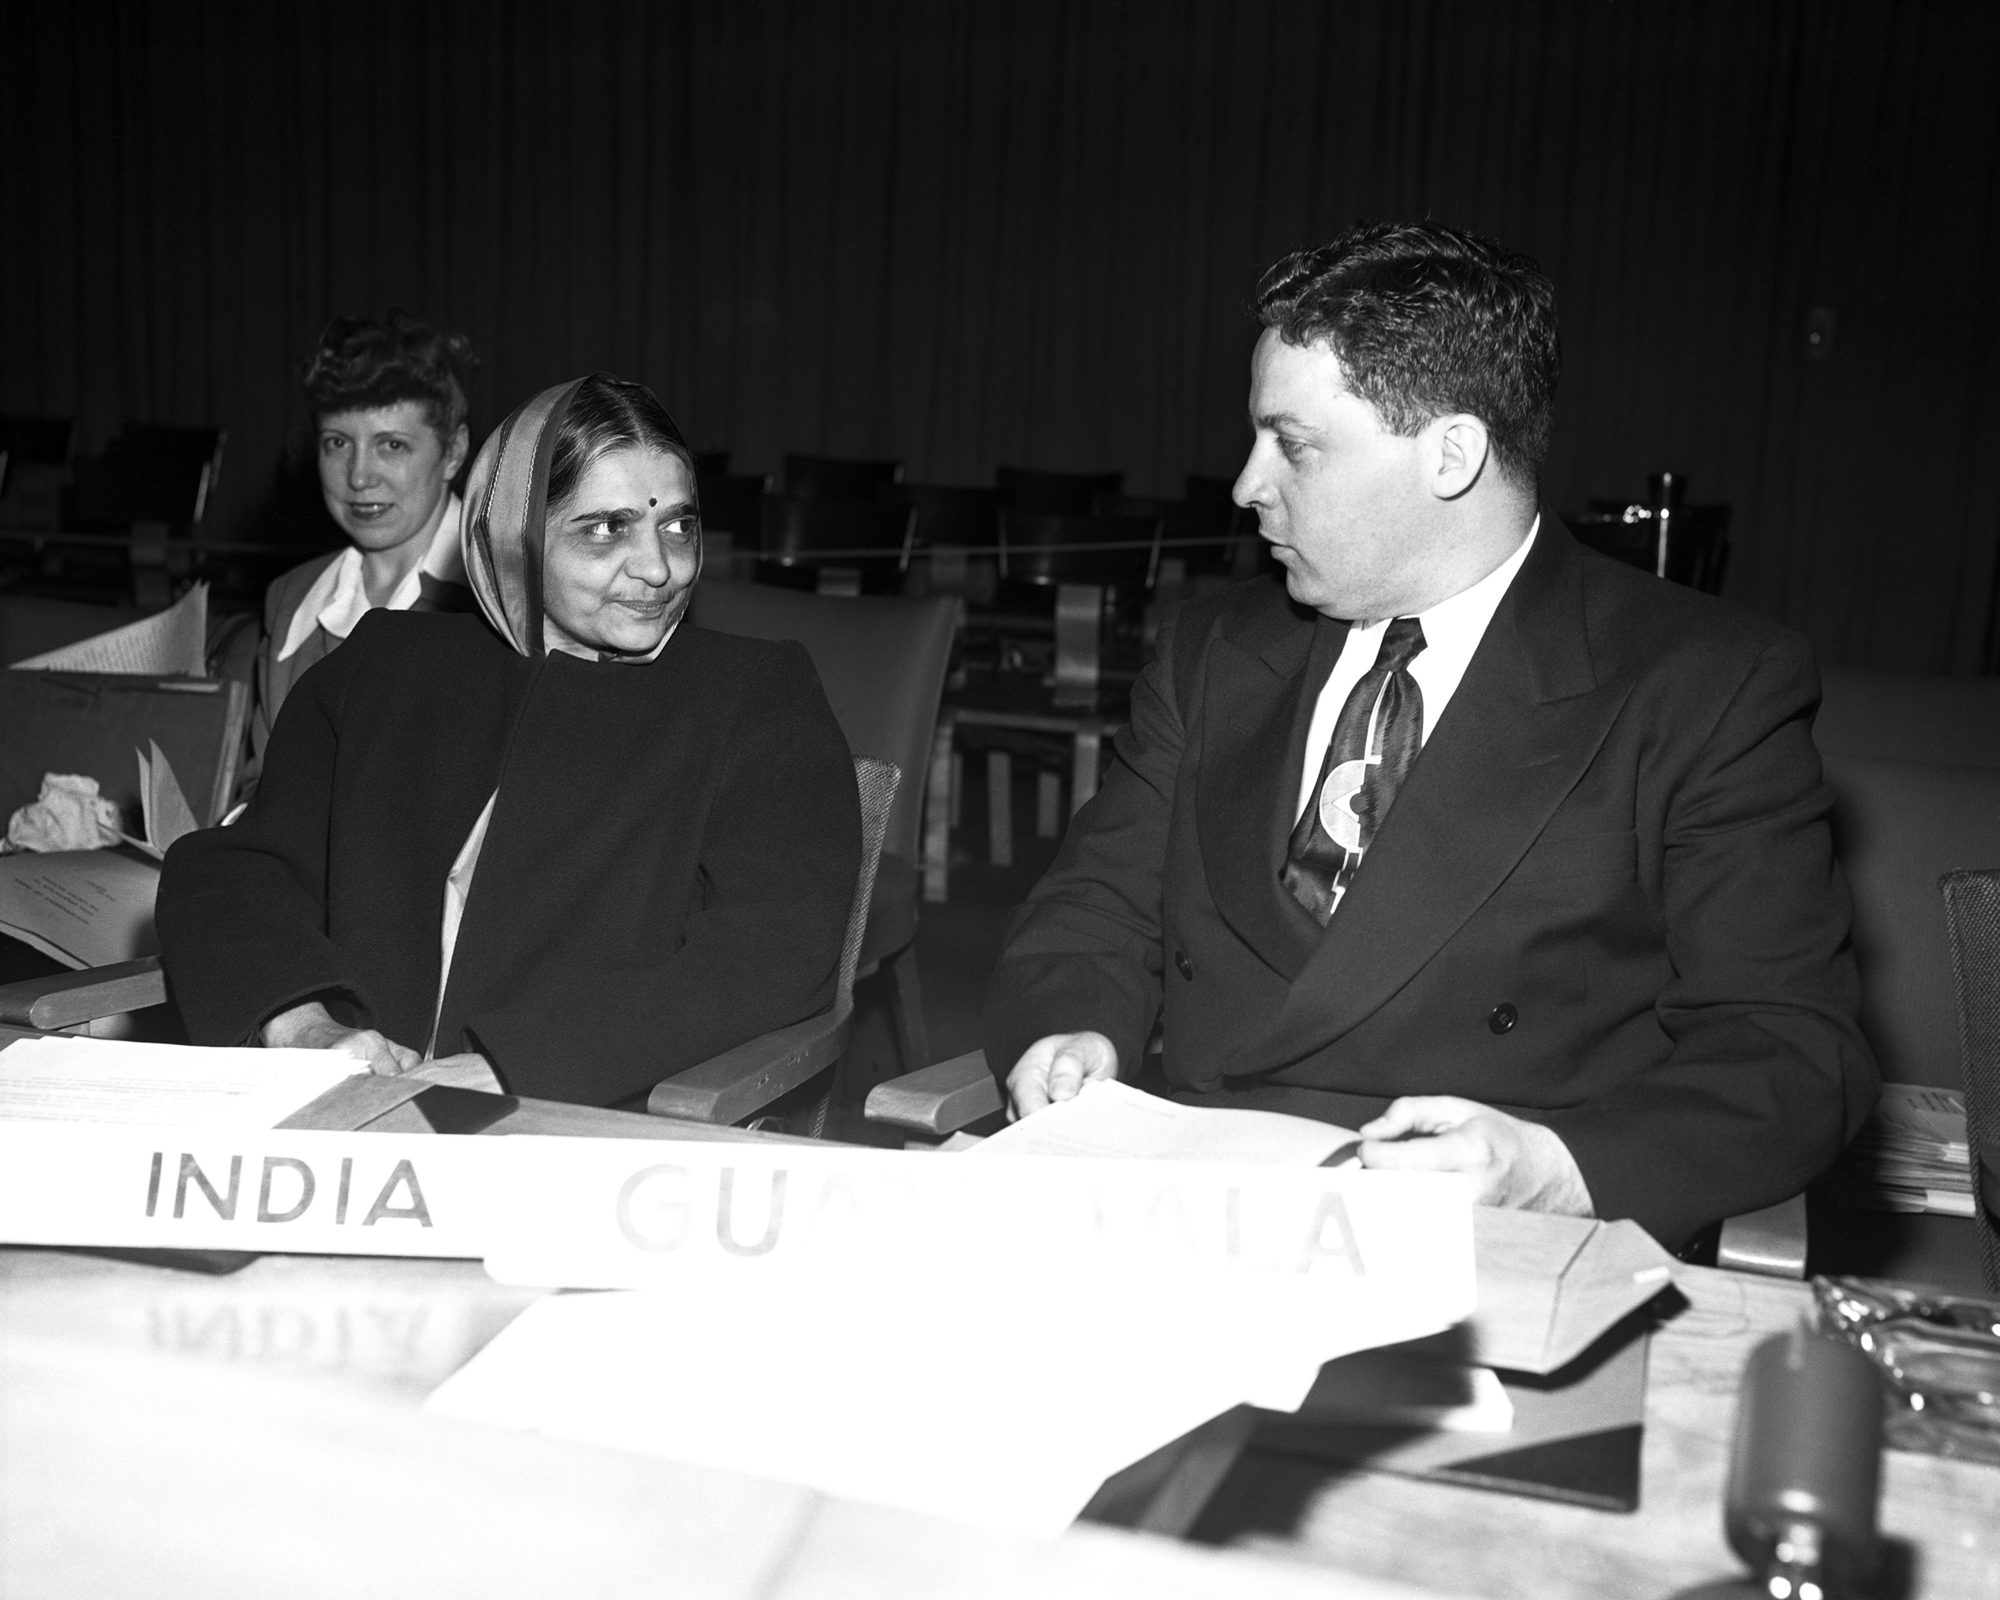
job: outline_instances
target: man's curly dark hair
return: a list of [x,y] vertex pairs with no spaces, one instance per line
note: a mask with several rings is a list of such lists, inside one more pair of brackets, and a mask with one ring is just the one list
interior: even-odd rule
[[1438,416],[1463,413],[1478,417],[1487,428],[1494,459],[1505,478],[1531,489],[1547,453],[1561,354],[1553,284],[1534,261],[1483,236],[1433,223],[1358,222],[1326,245],[1293,253],[1272,267],[1258,287],[1254,309],[1261,322],[1293,346],[1329,345],[1351,389],[1371,404],[1389,431],[1407,438]]
[[339,317],[329,323],[300,374],[316,427],[337,412],[380,408],[407,401],[423,402],[432,425],[447,444],[468,417],[466,385],[479,357],[466,335],[442,332],[394,306],[379,317]]

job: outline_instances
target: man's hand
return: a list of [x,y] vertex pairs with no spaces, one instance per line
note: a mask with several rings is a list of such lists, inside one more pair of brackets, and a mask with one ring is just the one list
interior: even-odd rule
[[334,1020],[320,1002],[307,1002],[272,1017],[262,1028],[261,1041],[265,1047],[340,1050],[365,1063],[372,1074],[396,1077],[421,1064],[421,1053],[392,1041],[376,1030],[348,1028]]
[[435,1059],[410,1069],[407,1075],[441,1085],[497,1094],[505,1092],[492,1067],[482,1055],[476,1052],[466,1052],[448,1057]]
[[1117,1078],[1117,1050],[1106,1036],[1091,1031],[1046,1036],[1029,1046],[1008,1075],[1009,1120],[1017,1120],[1056,1102],[1073,1098],[1087,1081]]
[[1364,1167],[1386,1170],[1464,1172],[1473,1179],[1476,1203],[1577,1216],[1594,1216],[1591,1197],[1573,1157],[1560,1138],[1550,1130],[1462,1098],[1435,1096],[1399,1098],[1379,1117],[1357,1130],[1363,1139],[1359,1156]]

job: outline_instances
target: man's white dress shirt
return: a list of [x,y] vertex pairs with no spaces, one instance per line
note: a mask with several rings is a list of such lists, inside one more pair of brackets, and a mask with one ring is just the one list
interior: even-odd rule
[[[1518,548],[1483,580],[1417,615],[1426,644],[1410,663],[1409,670],[1421,691],[1423,704],[1421,737],[1425,742],[1458,687],[1501,600],[1530,551],[1539,528],[1538,516]],[[1304,753],[1295,819],[1314,801],[1328,746],[1350,691],[1374,665],[1391,617],[1367,625],[1350,627],[1341,654],[1316,703]]]

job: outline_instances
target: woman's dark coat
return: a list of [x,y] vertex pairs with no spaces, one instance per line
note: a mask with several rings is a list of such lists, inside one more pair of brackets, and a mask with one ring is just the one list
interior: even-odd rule
[[257,797],[238,824],[188,836],[168,853],[158,900],[158,926],[170,988],[197,1044],[246,1044],[275,1012],[318,998],[339,1018],[420,1050],[432,1034],[445,878],[489,796],[499,794],[471,887],[438,1026],[435,1055],[479,1049],[513,1093],[592,1104],[613,1104],[759,1033],[807,1017],[829,1005],[861,852],[852,759],[803,648],[704,631],[684,622],[655,662],[641,664],[516,655],[478,616],[374,612],[294,689],[276,726]]

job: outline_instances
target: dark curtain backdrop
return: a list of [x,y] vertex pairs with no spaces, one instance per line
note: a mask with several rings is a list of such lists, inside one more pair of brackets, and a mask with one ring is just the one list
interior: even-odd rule
[[[1737,509],[1732,595],[1808,631],[1827,660],[1957,672],[1993,669],[2000,426],[1995,298],[2000,202],[2000,5],[1849,0],[1485,0],[1155,0],[1127,5],[1030,0],[746,0],[736,3],[215,2],[0,6],[0,412],[75,412],[93,446],[125,419],[222,422],[232,439],[212,536],[262,528],[279,450],[299,422],[295,365],[329,315],[399,303],[471,334],[484,353],[476,427],[543,384],[598,366],[652,382],[701,446],[732,446],[739,469],[775,468],[784,449],[904,458],[916,479],[986,482],[995,463],[1127,470],[1135,491],[1174,491],[1183,472],[1233,473],[1243,452],[1249,294],[1263,264],[1357,216],[1432,216],[1490,231],[1542,260],[1562,297],[1567,365],[1547,489],[1558,506],[1641,490],[1646,472],[1670,465]],[[1810,307],[1835,311],[1832,359],[1806,358]]]

